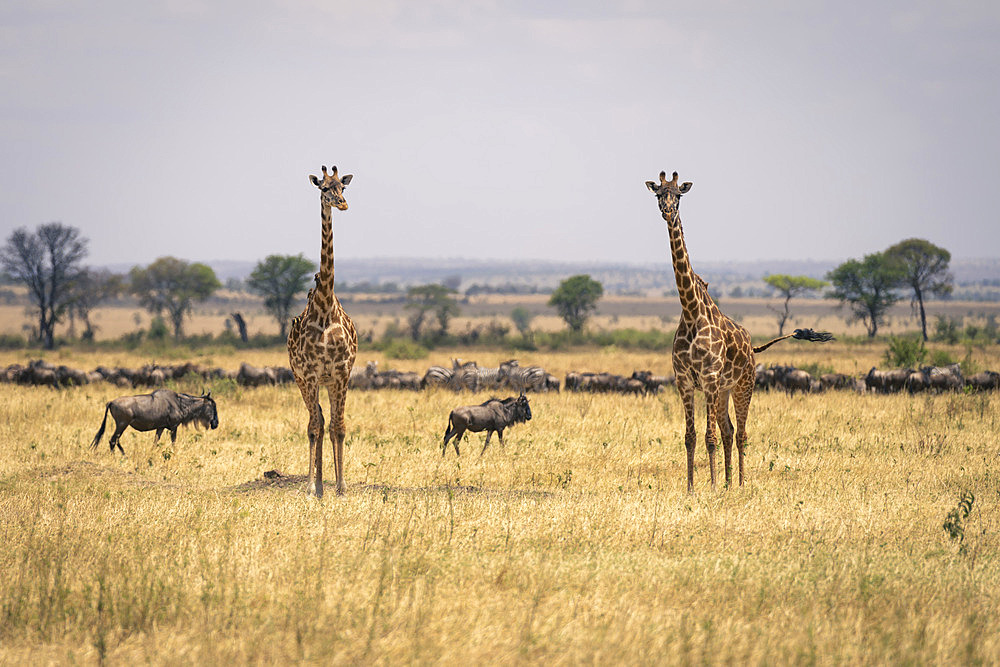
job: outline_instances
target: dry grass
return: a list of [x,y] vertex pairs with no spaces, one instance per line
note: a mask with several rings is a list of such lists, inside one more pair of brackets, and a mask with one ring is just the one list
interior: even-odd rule
[[[182,431],[175,446],[129,431],[122,439],[126,457],[87,447],[114,388],[96,385],[64,391],[1,386],[0,465],[0,663],[410,662],[589,663],[990,663],[1000,654],[998,421],[1000,396],[757,395],[751,410],[747,486],[711,491],[700,445],[695,496],[685,495],[682,413],[676,393],[644,398],[561,394],[532,396],[533,421],[510,430],[506,449],[493,445],[479,458],[480,435],[442,459],[440,441],[450,408],[483,399],[446,393],[352,393],[348,399],[347,496],[314,500],[303,493],[306,456],[304,408],[294,387],[248,390],[218,385],[220,428],[211,432]],[[662,355],[595,350],[531,358],[551,370],[667,368]],[[876,349],[798,345],[774,354],[774,361],[824,360],[838,370],[867,369]],[[976,494],[971,514],[959,522],[965,539],[952,539],[942,526],[966,490]],[[60,363],[137,365],[149,360],[62,352]],[[508,354],[453,350],[425,362],[396,362],[396,366],[418,368],[457,355],[491,363]],[[255,353],[253,363],[281,363],[281,351]],[[239,360],[216,357],[209,362],[235,368]],[[995,369],[1000,351],[981,352]],[[262,474],[274,468],[286,476],[269,481]]]

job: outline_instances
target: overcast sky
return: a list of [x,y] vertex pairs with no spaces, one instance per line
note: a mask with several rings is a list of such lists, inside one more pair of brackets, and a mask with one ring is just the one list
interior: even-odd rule
[[326,163],[356,176],[346,192],[351,210],[334,214],[337,257],[473,257],[651,262],[668,259],[667,237],[653,195],[643,186],[663,169],[695,184],[680,207],[692,262],[789,258],[835,260],[862,256],[908,237],[924,237],[962,257],[1000,256],[1000,3],[980,2],[562,2],[291,0],[96,2],[5,0],[0,9],[0,233],[55,220],[77,227],[90,241],[89,263],[147,263],[164,254],[191,260],[257,260],[274,253],[319,257],[319,192],[306,180]]

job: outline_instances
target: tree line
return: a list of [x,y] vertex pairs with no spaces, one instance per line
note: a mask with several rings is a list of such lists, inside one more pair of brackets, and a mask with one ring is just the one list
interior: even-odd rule
[[[31,230],[22,227],[14,231],[0,250],[0,267],[12,281],[25,285],[37,316],[36,336],[46,350],[55,347],[55,325],[68,320],[72,331],[78,319],[84,327],[82,338],[92,340],[95,332],[89,315],[97,305],[131,293],[150,314],[169,322],[175,338],[182,339],[184,323],[196,303],[204,302],[222,286],[214,271],[205,264],[168,257],[159,258],[146,267],[135,266],[126,276],[88,267],[82,264],[88,253],[88,240],[74,227],[53,221]],[[776,274],[763,278],[782,300],[782,308],[775,308],[780,336],[791,315],[791,299],[829,286],[833,288],[824,295],[849,308],[848,320],[863,321],[869,336],[874,338],[889,308],[909,293],[920,322],[923,339],[928,340],[924,300],[932,296],[945,297],[953,290],[953,280],[948,268],[951,253],[923,239],[907,239],[882,252],[846,261],[827,274],[826,281],[809,277]],[[302,255],[271,255],[258,262],[246,281],[248,290],[262,297],[265,310],[276,320],[283,338],[298,300],[307,289],[317,266]],[[460,314],[456,284],[432,284],[409,287],[406,293],[407,333],[414,341],[443,340],[454,317]],[[602,284],[583,273],[563,280],[550,296],[549,302],[573,333],[581,332],[603,294]],[[525,309],[516,307],[510,315],[523,338],[531,336],[531,314]]]

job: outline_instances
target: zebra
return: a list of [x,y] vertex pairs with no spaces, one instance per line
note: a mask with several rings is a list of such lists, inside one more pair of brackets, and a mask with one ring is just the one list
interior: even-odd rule
[[476,367],[477,379],[477,388],[481,390],[494,390],[499,389],[504,386],[507,376],[507,369],[502,366],[494,368],[482,367]]
[[429,368],[421,380],[420,384],[422,388],[449,386],[452,380],[454,374],[453,370],[440,366],[435,365]]
[[547,379],[548,373],[542,368],[537,366],[519,367],[516,360],[512,360],[501,365],[501,368],[505,368],[507,374],[506,379],[509,387],[513,390],[522,393],[532,390],[539,392],[543,392],[548,390]]
[[453,375],[450,384],[451,388],[456,391],[462,391],[464,388],[474,392],[478,390],[478,367],[475,361],[463,362],[460,358],[453,360]]

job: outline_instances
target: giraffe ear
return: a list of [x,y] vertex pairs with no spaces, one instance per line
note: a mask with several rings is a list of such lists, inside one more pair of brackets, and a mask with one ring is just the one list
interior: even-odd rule
[[690,182],[684,182],[679,188],[679,190],[680,194],[684,194],[688,192],[691,188],[693,184]]
[[353,177],[352,173],[351,174],[346,175],[341,178],[341,182],[342,186],[346,187],[351,181]]
[[659,193],[658,192],[658,186],[652,181],[646,181],[645,184],[649,190],[655,194]]
[[309,178],[312,183],[317,187],[321,187],[321,184],[318,178],[314,175],[310,175]]

